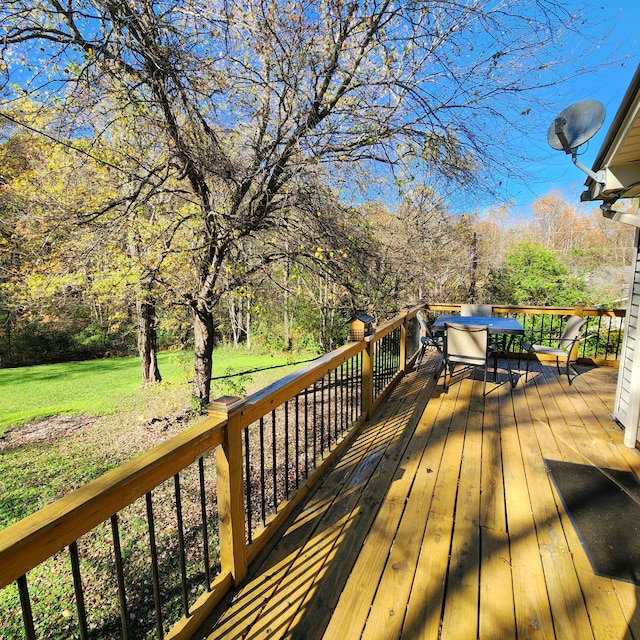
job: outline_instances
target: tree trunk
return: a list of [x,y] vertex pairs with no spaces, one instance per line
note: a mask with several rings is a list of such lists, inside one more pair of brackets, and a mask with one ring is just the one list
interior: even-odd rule
[[137,302],[138,324],[138,351],[141,359],[142,377],[143,385],[159,382],[162,380],[157,361],[157,342],[156,319],[156,311],[155,302],[151,299],[146,300],[140,300]]
[[476,294],[478,262],[477,239],[477,235],[474,231],[472,238],[471,253],[471,260],[470,283],[468,299],[471,304],[476,302]]
[[292,321],[289,315],[290,296],[289,293],[290,271],[290,262],[288,254],[289,249],[287,243],[285,248],[287,255],[285,262],[284,279],[283,288],[284,302],[283,306],[284,344],[286,352],[292,350]]
[[203,408],[210,400],[210,394],[212,363],[212,356],[214,344],[214,327],[213,314],[204,303],[198,302],[193,305],[194,317],[194,377],[192,387],[192,395]]
[[238,349],[240,340],[241,324],[240,316],[241,312],[241,303],[240,305],[240,309],[238,309],[234,295],[232,291],[228,289],[227,296],[229,312],[229,317],[234,349]]
[[247,350],[251,350],[251,344],[250,323],[251,319],[250,304],[247,304],[246,319],[246,346]]

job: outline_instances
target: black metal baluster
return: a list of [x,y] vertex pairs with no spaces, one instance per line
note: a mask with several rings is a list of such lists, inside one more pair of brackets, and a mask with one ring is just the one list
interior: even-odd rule
[[[342,389],[342,385],[338,383],[338,367],[334,371],[334,383],[335,381],[334,400],[335,403],[334,408],[335,419],[334,424],[334,433],[336,443],[339,435],[337,434],[342,433],[342,420],[343,416],[341,411],[343,408],[340,402],[340,408],[338,400],[341,398]],[[340,365],[340,375],[342,375],[342,365]]]
[[163,640],[164,636],[162,617],[162,605],[160,586],[160,581],[156,540],[155,533],[155,527],[153,514],[152,497],[151,492],[146,493],[146,507],[148,524],[152,573],[152,577],[156,617],[156,629],[159,640]]
[[362,390],[362,352],[357,353],[356,365],[356,369],[354,377],[355,391],[355,406],[354,404],[356,418],[360,417],[362,413],[362,400],[361,396]]
[[382,370],[382,378],[380,388],[380,393],[382,393],[387,385],[387,379],[389,376],[389,369],[391,365],[391,361],[388,359],[391,354],[391,335],[389,332],[385,337],[385,338],[382,342],[382,357],[383,361]]
[[120,614],[124,640],[128,640],[130,636],[128,607],[127,603],[124,573],[118,522],[118,514],[113,514],[110,519],[112,535],[118,592]]
[[284,437],[284,468],[285,498],[289,498],[289,401],[286,401],[284,405],[284,423],[285,421],[284,430],[285,428]]
[[[327,391],[327,417],[326,421],[327,427],[327,450],[330,451],[331,449],[331,433],[332,413],[331,400],[332,394],[331,373],[330,369],[327,375],[328,380]],[[323,403],[324,406],[324,400]]]
[[[616,319],[616,323],[617,329],[616,333],[615,354],[615,360],[619,359],[620,350],[622,341],[623,333],[622,327],[618,325],[617,316]],[[611,331],[611,319],[610,321],[609,327]]]
[[340,368],[340,432],[342,436],[345,431],[346,418],[348,409],[345,400],[345,371],[347,366],[347,362],[344,362]]
[[377,346],[378,351],[377,384],[376,393],[375,397],[377,398],[379,396],[381,389],[383,380],[382,380],[384,373],[384,337],[382,340],[378,341]]
[[393,333],[389,333],[389,339],[386,345],[386,352],[387,366],[385,367],[386,373],[382,390],[384,390],[391,379],[391,373],[393,370],[393,361],[395,346],[395,338]]
[[23,618],[23,625],[26,636],[26,640],[36,640],[36,638],[33,617],[26,575],[22,575],[17,581]]
[[374,395],[374,399],[378,396],[381,384],[382,367],[383,345],[383,340],[381,340],[376,343],[376,357],[374,360],[374,381],[375,379],[374,387],[375,391]]
[[317,381],[314,381],[313,386],[313,464],[315,469],[317,457]]
[[185,617],[189,617],[189,611],[188,590],[189,592],[186,564],[186,557],[184,535],[184,527],[182,509],[180,479],[179,474],[174,474],[174,488],[176,504],[176,512],[178,531],[179,555],[179,559],[181,575],[182,600],[183,614]]
[[304,391],[304,425],[305,433],[304,437],[305,445],[305,478],[308,478],[309,472],[309,436],[308,427],[309,423],[308,406],[308,392],[309,390],[307,386]]
[[349,414],[351,424],[356,419],[355,417],[358,411],[358,393],[356,381],[356,364],[359,360],[357,355],[349,360],[349,370],[347,374],[347,378],[349,385]]
[[324,418],[325,412],[325,377],[323,376],[320,380],[320,426],[319,424],[320,432],[320,461],[324,457],[325,445],[325,439],[324,428],[325,422]]
[[341,412],[342,416],[341,423],[341,430],[343,434],[347,429],[349,422],[349,417],[350,411],[348,389],[349,380],[348,369],[349,362],[348,360],[343,363],[341,370]]
[[391,365],[389,379],[389,383],[393,378],[393,377],[398,370],[399,357],[399,353],[398,349],[399,343],[397,329],[394,333],[392,340],[392,348]]
[[389,348],[389,364],[387,378],[385,385],[385,387],[387,386],[393,377],[394,373],[396,369],[396,336],[395,331],[390,335]]
[[384,375],[381,387],[381,393],[386,386],[389,374],[390,366],[391,365],[390,358],[391,353],[392,349],[392,334],[387,334],[386,338],[383,342],[383,355],[385,363],[383,368],[384,372]]
[[385,367],[384,361],[385,359],[385,337],[378,342],[379,352],[379,368],[378,383],[376,397],[380,394],[384,383]]
[[203,534],[203,557],[205,577],[205,582],[207,591],[211,591],[210,560],[209,553],[209,544],[208,527],[206,503],[205,471],[204,468],[204,458],[200,457],[198,460],[199,475],[200,497]]
[[252,494],[252,477],[250,449],[250,431],[251,427],[250,426],[245,429],[244,436],[245,474],[246,515],[247,521],[247,536],[249,545],[252,541],[253,521]]
[[390,364],[389,358],[391,350],[390,347],[391,337],[391,333],[386,335],[382,342],[382,351],[383,363],[382,370],[383,374],[380,387],[380,393],[384,390],[387,381]]
[[259,421],[260,447],[260,467],[261,489],[261,515],[263,527],[266,522],[266,491],[265,486],[266,482],[265,475],[265,454],[264,431],[264,419],[262,416]]
[[[610,332],[611,325],[610,318],[608,318],[608,329],[606,333],[606,338],[602,338],[602,328],[603,316],[599,316],[598,321],[598,325],[596,345],[596,351],[593,357],[597,357],[599,347],[604,342],[604,360],[608,359],[609,348]],[[584,343],[586,350],[586,339]],[[583,357],[585,352],[583,349]],[[586,335],[586,328],[585,333]]]
[[74,587],[74,591],[78,616],[78,625],[81,640],[88,640],[88,632],[84,599],[80,570],[79,556],[77,542],[75,541],[69,545],[69,549]]
[[343,381],[344,407],[344,419],[345,431],[349,427],[351,411],[350,390],[349,384],[350,386],[349,366],[351,359],[345,363],[343,371]]
[[276,412],[274,408],[271,413],[272,423],[272,427],[271,431],[272,435],[272,469],[273,491],[273,503],[274,513],[277,513],[278,504],[277,485],[277,457],[276,434]]
[[299,393],[295,397],[295,439],[296,473],[295,479],[296,481],[296,489],[300,488],[299,487],[300,477],[300,451],[299,422],[300,424],[299,415]]

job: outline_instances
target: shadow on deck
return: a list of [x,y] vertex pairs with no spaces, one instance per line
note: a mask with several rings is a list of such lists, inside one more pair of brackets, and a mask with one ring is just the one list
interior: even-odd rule
[[535,364],[526,386],[522,375],[512,393],[504,369],[483,399],[480,374],[458,376],[446,395],[433,376],[434,356],[404,378],[372,420],[368,422],[272,543],[255,561],[245,582],[211,617],[197,638],[256,638],[261,637],[313,639],[480,638],[640,638],[640,615],[636,610],[638,586],[595,575],[542,461],[548,458],[634,471],[640,478],[640,452],[624,448],[622,431],[611,418],[617,369],[583,367],[571,388],[552,366]]

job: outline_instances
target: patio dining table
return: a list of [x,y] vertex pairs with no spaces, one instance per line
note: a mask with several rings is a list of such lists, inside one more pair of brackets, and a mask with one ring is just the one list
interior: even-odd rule
[[525,331],[523,326],[516,318],[510,317],[478,316],[467,316],[439,315],[435,321],[431,329],[435,332],[445,332],[445,323],[454,323],[464,325],[483,326],[487,326],[490,334],[509,335],[513,336],[518,335],[524,335]]
[[524,335],[525,331],[523,326],[516,318],[510,317],[478,316],[469,316],[439,315],[432,326],[432,330],[437,333],[444,333],[448,322],[463,325],[488,327],[489,334],[494,335],[500,335],[504,337],[504,341],[502,350],[506,357],[512,388],[515,384],[507,356],[516,335]]

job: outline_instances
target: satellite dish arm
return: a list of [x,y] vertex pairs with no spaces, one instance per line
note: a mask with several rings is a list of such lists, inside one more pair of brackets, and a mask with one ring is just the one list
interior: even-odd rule
[[577,147],[571,148],[564,131],[567,122],[565,118],[560,116],[554,120],[555,133],[563,148],[566,154],[571,154],[574,165],[589,176],[596,182],[600,184],[604,184],[604,176],[602,171],[597,174],[579,162],[577,158]]
[[575,148],[572,152],[572,160],[575,166],[579,169],[585,173],[597,183],[604,186],[605,182],[605,172],[600,170],[597,174],[590,169],[580,163],[577,159],[577,151]]

